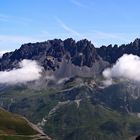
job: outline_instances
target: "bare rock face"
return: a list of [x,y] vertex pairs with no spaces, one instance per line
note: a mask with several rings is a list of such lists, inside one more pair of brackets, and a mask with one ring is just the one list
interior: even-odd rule
[[124,44],[120,46],[116,45],[112,46],[112,45],[107,46],[103,46],[99,48],[96,49],[99,56],[103,58],[103,60],[104,60],[112,64],[113,63],[115,63],[119,57],[120,57],[124,54],[131,54],[140,56],[140,39],[136,39],[133,43],[132,41],[131,43],[126,45]]
[[2,58],[0,60],[0,71],[8,70],[13,68],[18,67],[18,64],[21,60],[26,59],[37,60],[41,66],[43,66],[46,71],[56,71],[63,66],[64,62],[68,63],[67,67],[68,67],[72,66],[71,71],[76,71],[81,68],[85,70],[91,71],[87,69],[92,69],[92,74],[96,72],[95,71],[99,73],[104,68],[107,63],[103,61],[99,55],[97,54],[96,49],[93,44],[89,41],[85,39],[77,42],[74,40],[70,38],[63,41],[60,39],[49,40],[45,42],[39,43],[30,43],[22,45],[19,49],[9,53],[4,54]]
[[65,40],[64,41],[60,39],[49,40],[45,42],[37,43],[30,43],[22,45],[21,47],[13,52],[7,53],[4,54],[2,58],[0,58],[0,71],[9,70],[18,67],[18,64],[21,60],[26,59],[36,60],[42,66],[43,66],[46,71],[51,71],[57,74],[63,75],[64,69],[65,71],[65,75],[70,76],[79,74],[83,76],[94,76],[101,73],[103,69],[107,67],[107,66],[116,62],[118,58],[122,56],[124,54],[132,54],[140,56],[140,39],[137,39],[133,42],[129,44],[125,45],[124,44],[120,46],[116,45],[103,46],[99,48],[95,48],[93,44],[89,41],[87,39],[81,40],[77,42],[71,38]]

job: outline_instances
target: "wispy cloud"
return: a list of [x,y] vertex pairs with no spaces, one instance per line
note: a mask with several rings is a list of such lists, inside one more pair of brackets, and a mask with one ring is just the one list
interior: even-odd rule
[[37,40],[37,39],[25,36],[11,35],[0,35],[0,42],[9,42],[10,40],[11,44],[13,42],[19,43],[22,42],[26,42],[33,41],[33,42]]
[[1,33],[0,38],[0,51],[4,51],[5,49],[10,51],[16,48],[19,48],[22,44],[32,42],[39,42],[44,41],[47,39],[44,37],[36,36],[32,36],[28,37],[30,36],[15,35],[2,35]]
[[87,6],[80,2],[81,1],[75,0],[70,0],[70,2],[79,7],[86,8]]
[[65,39],[69,37],[73,37],[74,39],[78,40],[86,38],[89,40],[91,40],[96,47],[98,47],[102,45],[116,44],[120,45],[126,43],[128,43],[133,40],[138,36],[139,36],[139,35],[127,33],[115,32],[108,32],[100,30],[88,29],[84,32],[78,32],[74,30],[69,27],[61,20],[57,18],[55,19],[57,19],[57,23],[59,23],[59,26],[64,29],[65,32],[62,32],[62,31],[59,33],[55,32],[55,33],[48,32],[50,33],[43,31],[44,35],[50,39],[57,38]]
[[[22,44],[32,42],[39,42],[44,41],[49,39],[58,38],[65,39],[69,37],[73,37],[74,39],[79,40],[85,38],[92,41],[95,46],[98,47],[102,45],[108,45],[112,43],[113,44],[119,44],[119,45],[124,43],[128,43],[134,39],[139,35],[130,34],[132,35],[130,35],[126,33],[119,33],[111,32],[113,33],[108,32],[98,31],[91,30],[86,32],[80,32],[80,33],[67,26],[66,24],[59,19],[57,17],[57,22],[59,25],[64,31],[59,33],[57,32],[53,33],[55,32],[41,31],[43,32],[39,33],[36,35],[28,36],[30,35],[25,36],[21,35],[6,35],[0,34],[0,51],[4,51],[6,50],[11,51],[15,49],[20,47]],[[1,52],[0,54],[1,56]]]
[[68,26],[61,20],[59,18],[55,18],[58,23],[65,31],[71,35],[79,37],[83,36],[80,34],[80,33]]
[[120,40],[129,41],[125,38],[125,34],[123,33],[112,33],[99,31],[95,31],[94,34],[95,32],[96,38],[103,39],[118,39]]
[[90,39],[96,46],[107,45],[112,44],[116,44],[120,45],[124,43],[128,43],[135,38],[135,35],[134,34],[130,37],[128,33],[123,33],[111,32],[107,32],[94,30],[90,30],[88,33],[88,31],[84,33],[82,33],[84,37],[85,38]]
[[26,25],[30,22],[32,21],[32,20],[28,18],[22,17],[13,16],[4,14],[0,14],[0,21],[3,22],[7,22],[20,24],[24,25],[22,24]]

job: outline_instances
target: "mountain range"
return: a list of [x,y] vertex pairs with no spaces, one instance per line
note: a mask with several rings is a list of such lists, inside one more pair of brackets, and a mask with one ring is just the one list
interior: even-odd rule
[[71,38],[70,38],[63,41],[60,39],[49,40],[45,42],[24,44],[18,49],[12,52],[5,53],[0,59],[0,72],[8,72],[20,68],[19,63],[24,60],[29,60],[36,61],[43,70],[42,70],[40,79],[22,84],[10,85],[2,83],[0,85],[0,107],[1,107],[13,113],[19,114],[25,117],[35,124],[47,134],[51,139],[60,140],[133,140],[140,134],[140,89],[139,82],[132,81],[127,79],[127,80],[114,79],[114,83],[104,87],[103,81],[105,80],[102,73],[106,68],[111,67],[116,63],[116,61],[125,54],[131,54],[140,56],[140,39],[137,39],[133,42],[129,44],[120,46],[116,45],[102,46],[100,48],[96,48],[91,42],[86,39],[77,42]]
[[17,63],[23,59],[30,59],[39,61],[41,65],[46,69],[44,70],[51,70],[56,71],[54,70],[58,69],[60,64],[63,60],[64,59],[70,63],[71,63],[76,66],[83,67],[81,66],[86,66],[90,68],[94,66],[96,63],[100,63],[101,67],[105,65],[101,64],[106,62],[112,64],[116,62],[118,58],[119,58],[124,54],[132,54],[140,56],[140,39],[137,39],[129,44],[126,45],[124,44],[120,46],[116,45],[112,46],[113,45],[106,46],[102,46],[99,48],[95,48],[95,46],[89,41],[87,39],[81,40],[77,42],[71,38],[70,38],[63,41],[60,39],[49,40],[45,42],[37,43],[30,43],[22,45],[21,47],[13,52],[5,53],[1,59],[0,60],[0,69],[1,71],[14,68]]

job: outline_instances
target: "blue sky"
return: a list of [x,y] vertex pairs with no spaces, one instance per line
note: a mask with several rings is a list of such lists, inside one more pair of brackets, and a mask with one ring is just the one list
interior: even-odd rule
[[1,0],[0,3],[0,51],[13,50],[20,47],[24,43],[31,42],[44,41],[50,39],[59,38],[63,39],[71,37],[77,40],[84,38],[91,40],[94,45],[98,47],[104,44],[109,45],[110,43],[115,44],[129,43],[135,39],[140,37],[140,22],[139,13],[140,0]]

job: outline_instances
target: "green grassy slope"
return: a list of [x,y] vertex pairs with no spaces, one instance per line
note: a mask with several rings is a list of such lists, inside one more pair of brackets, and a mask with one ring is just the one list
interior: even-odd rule
[[23,118],[19,116],[6,111],[4,109],[0,108],[0,140],[33,140],[33,138],[37,138],[36,134],[37,136],[39,133],[30,126],[29,122],[28,122]]
[[2,109],[0,109],[0,134],[6,134],[21,135],[34,135],[39,133],[33,129],[24,119],[16,115],[14,115]]

